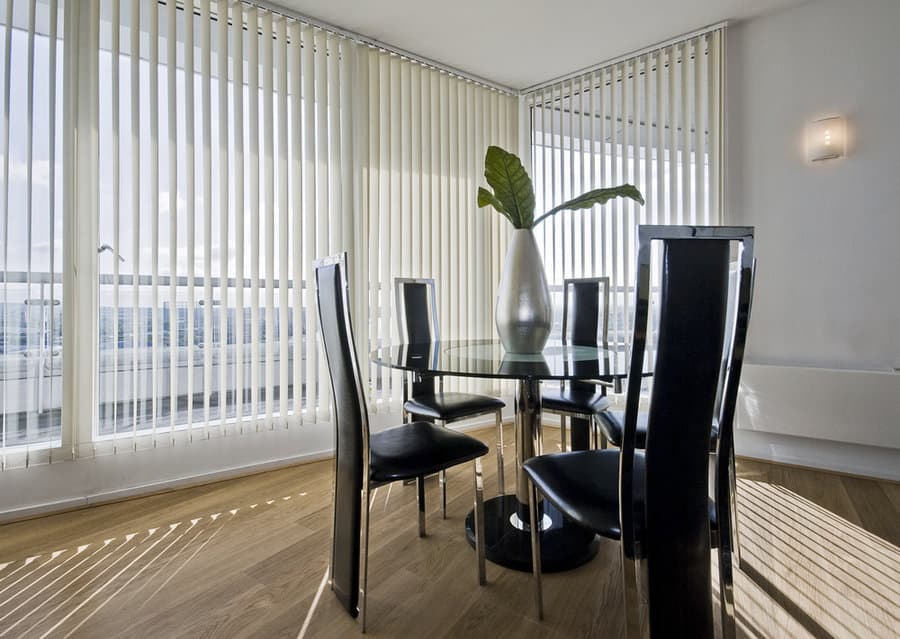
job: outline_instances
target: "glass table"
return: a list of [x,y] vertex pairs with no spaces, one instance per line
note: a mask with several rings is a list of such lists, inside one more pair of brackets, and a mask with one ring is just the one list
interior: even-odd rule
[[[418,344],[404,344],[378,349],[371,353],[371,360],[379,365],[411,372],[418,376],[450,376],[516,380],[515,419],[516,447],[516,490],[514,495],[502,495],[485,502],[486,557],[495,563],[519,570],[531,571],[531,560],[527,479],[522,467],[523,462],[541,451],[541,382],[549,380],[568,381],[573,383],[608,382],[618,385],[627,377],[629,353],[624,346],[607,348],[549,343],[541,354],[507,354],[498,340],[458,340]],[[542,569],[547,572],[571,569],[592,559],[597,551],[597,542],[594,534],[567,520],[550,503],[542,502],[541,507],[542,551]],[[577,439],[574,434],[577,426],[587,433],[589,425],[583,420],[577,425],[573,419],[573,447],[587,448],[587,434]],[[474,544],[474,515],[470,512],[466,520],[466,528],[470,543]]]

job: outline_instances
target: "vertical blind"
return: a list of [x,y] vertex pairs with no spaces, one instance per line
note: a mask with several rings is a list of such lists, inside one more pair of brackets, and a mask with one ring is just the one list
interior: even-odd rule
[[539,226],[536,232],[556,305],[561,305],[563,278],[605,276],[611,277],[610,342],[626,343],[632,326],[636,249],[636,226],[641,223],[664,224],[721,224],[722,187],[723,31],[718,29],[538,88],[525,95],[531,126],[531,161],[538,208],[548,209],[589,189],[628,183],[638,186],[646,200],[644,207],[629,200],[617,200],[593,210],[561,213]]
[[315,303],[308,285],[314,257],[348,248],[354,179],[352,153],[344,151],[353,138],[349,118],[354,42],[249,4],[201,1],[186,4],[100,0],[99,101],[100,143],[98,171],[100,193],[98,245],[115,249],[97,254],[99,301],[97,423],[89,448],[156,446],[163,442],[285,427],[316,419],[319,409],[328,410],[317,343]]
[[[493,335],[493,303],[509,233],[508,223],[493,211],[477,209],[476,190],[483,181],[484,152],[491,143],[515,150],[518,138],[517,99],[513,97],[383,51],[366,47],[360,51],[360,88],[366,92],[368,127],[360,134],[363,209],[368,212],[365,251],[366,278],[362,290],[368,290],[368,299],[356,303],[368,308],[368,349],[389,345],[397,336],[393,288],[394,277],[435,277],[438,312],[442,339],[483,338]],[[375,382],[375,399],[389,406],[401,400],[399,378],[371,365],[369,374]],[[470,388],[472,380],[447,379],[447,389]]]
[[[359,349],[368,351],[396,339],[392,286],[394,276],[436,276],[440,292],[440,316],[445,336],[484,336],[491,331],[492,303],[507,234],[498,217],[475,209],[485,147],[494,144],[517,146],[517,98],[247,2],[88,0],[63,6],[61,0],[8,0],[0,10],[4,96],[3,171],[2,456],[4,467],[177,444],[226,435],[280,429],[328,418],[330,393],[318,340],[311,262],[318,256],[349,250]],[[391,407],[399,397],[397,379],[371,368],[373,399]]]
[[[436,277],[443,337],[485,337],[493,334],[492,309],[509,230],[501,217],[475,206],[485,148],[491,144],[518,150],[518,98],[249,3],[206,0],[147,2],[140,0],[7,0],[0,8],[0,48],[3,96],[0,256],[2,263],[2,441],[2,468],[47,460],[52,449],[83,456],[294,426],[324,418],[331,406],[319,347],[310,266],[315,257],[348,249],[359,349],[366,352],[397,339],[392,288],[396,276]],[[624,342],[630,325],[636,224],[642,222],[716,224],[721,219],[722,31],[716,30],[577,76],[548,84],[523,96],[531,127],[531,171],[543,209],[590,188],[631,181],[646,195],[645,207],[619,200],[599,210],[560,214],[536,230],[550,281],[558,289],[565,277],[609,274],[613,281],[612,340]],[[369,368],[375,405],[392,406],[399,398],[398,377]]]
[[0,261],[2,272],[0,299],[0,420],[0,468],[30,463],[34,445],[43,449],[60,437],[61,420],[62,266],[62,235],[59,161],[61,157],[58,136],[62,93],[61,86],[63,5],[55,0],[7,0],[0,5],[0,63],[3,120],[0,135],[0,162]]

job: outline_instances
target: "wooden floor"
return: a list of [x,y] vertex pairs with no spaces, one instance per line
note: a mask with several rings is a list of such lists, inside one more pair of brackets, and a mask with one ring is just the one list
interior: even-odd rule
[[[345,637],[358,635],[357,623],[342,611],[324,581],[329,546],[331,462],[321,462],[210,485],[0,527],[0,637]],[[740,527],[743,563],[737,578],[737,607],[741,637],[898,637],[900,628],[900,485],[747,461],[739,462]],[[442,521],[434,498],[428,514],[428,538],[416,536],[415,487],[397,484],[379,489],[372,505],[369,613],[369,634],[374,637],[619,637],[623,631],[618,547],[616,543],[602,540],[598,557],[578,570],[544,576],[546,620],[538,624],[533,609],[531,576],[488,564],[488,585],[477,587],[473,552],[464,539],[463,520],[471,505],[471,472],[468,466],[449,472],[449,519]],[[496,493],[495,465],[488,457],[486,493]],[[512,478],[512,447],[507,454],[507,479]],[[477,434],[492,443],[490,430]],[[548,428],[547,447],[556,430]]]

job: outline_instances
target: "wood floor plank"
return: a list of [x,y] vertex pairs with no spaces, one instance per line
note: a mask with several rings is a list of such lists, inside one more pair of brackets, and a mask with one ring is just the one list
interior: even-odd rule
[[[94,637],[296,637],[306,623],[306,637],[342,638],[359,635],[359,623],[345,612],[327,587],[319,593],[327,569],[331,530],[331,461],[324,461],[193,488],[0,526],[0,638],[39,636],[52,627],[51,636]],[[900,625],[900,534],[900,488],[895,484],[739,459],[739,527],[743,569],[736,574],[736,600],[740,637],[894,637]],[[372,498],[369,585],[369,634],[374,637],[504,638],[521,637],[619,637],[624,633],[619,544],[601,539],[597,558],[576,570],[544,576],[545,621],[535,619],[532,576],[488,563],[488,585],[477,586],[473,551],[464,538],[464,519],[471,506],[472,469],[466,465],[449,472],[447,520],[440,517],[437,481],[427,480],[427,537],[417,537],[415,486],[382,486]],[[484,464],[488,497],[496,493],[496,466],[491,455]],[[507,445],[506,470],[508,488],[512,488],[513,448]],[[557,446],[556,429],[545,429],[546,447]],[[492,447],[491,429],[475,433]],[[506,426],[506,441],[513,442],[511,425]]]

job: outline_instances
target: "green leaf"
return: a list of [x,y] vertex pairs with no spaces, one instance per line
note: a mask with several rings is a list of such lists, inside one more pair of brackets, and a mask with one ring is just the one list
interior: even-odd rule
[[494,194],[483,187],[479,187],[478,192],[478,207],[492,206],[494,208],[499,212],[506,215],[507,212],[502,202],[499,201]]
[[535,226],[547,218],[563,210],[577,210],[590,208],[597,204],[601,205],[616,197],[627,197],[643,205],[644,200],[639,190],[634,186],[630,184],[626,184],[615,187],[595,189],[565,202],[547,212],[536,220],[532,226]]
[[535,201],[533,184],[524,167],[517,156],[497,146],[490,146],[486,153],[484,174],[488,184],[494,189],[493,197],[501,203],[510,220],[516,228],[531,228],[534,218],[534,211]]
[[509,213],[505,209],[502,203],[497,199],[493,193],[482,187],[479,187],[478,192],[478,207],[491,206],[505,217],[512,223],[512,220]]

